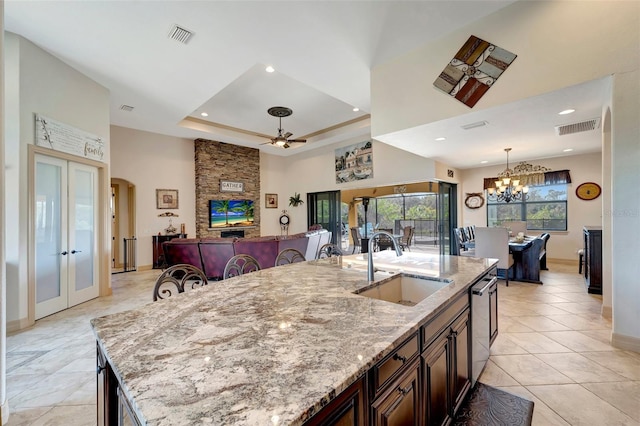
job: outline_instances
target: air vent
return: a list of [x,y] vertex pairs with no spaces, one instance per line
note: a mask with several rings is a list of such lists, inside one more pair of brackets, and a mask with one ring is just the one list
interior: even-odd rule
[[597,118],[592,119],[580,122],[564,125],[555,126],[556,134],[559,136],[594,130],[598,128],[601,120]]
[[191,31],[177,25],[174,25],[168,35],[169,38],[177,41],[186,45],[194,33]]
[[469,130],[475,128],[484,126],[488,124],[488,122],[486,121],[481,121],[464,125],[461,126],[461,128],[465,130]]
[[121,105],[119,109],[124,111],[129,112],[133,111],[134,107],[132,106],[127,105],[123,104],[124,105]]

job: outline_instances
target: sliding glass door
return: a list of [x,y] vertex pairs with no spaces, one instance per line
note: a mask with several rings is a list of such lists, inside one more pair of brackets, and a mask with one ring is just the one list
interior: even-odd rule
[[440,182],[439,187],[437,207],[438,215],[437,213],[440,254],[451,254],[452,247],[451,242],[454,241],[453,230],[457,225],[457,215],[456,200],[457,186],[454,184]]
[[342,225],[341,214],[341,208],[340,191],[326,191],[328,192],[307,193],[307,205],[308,210],[307,214],[309,226],[317,224],[332,232],[331,242],[340,246]]

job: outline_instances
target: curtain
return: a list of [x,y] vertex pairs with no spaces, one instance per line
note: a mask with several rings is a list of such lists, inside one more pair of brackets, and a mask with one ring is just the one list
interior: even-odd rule
[[[534,173],[518,176],[512,176],[512,179],[520,179],[520,185],[537,186],[559,184],[566,184],[571,183],[570,173],[569,170],[561,170],[559,171],[555,171]],[[488,178],[484,178],[483,189],[495,188],[495,182],[500,178],[496,177],[492,177]]]

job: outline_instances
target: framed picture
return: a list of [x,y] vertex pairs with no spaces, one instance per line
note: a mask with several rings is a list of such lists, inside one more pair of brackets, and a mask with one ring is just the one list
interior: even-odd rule
[[178,190],[172,189],[156,189],[156,195],[157,209],[177,209],[179,205],[178,202]]
[[266,208],[277,208],[278,206],[278,195],[276,194],[265,194],[265,204]]

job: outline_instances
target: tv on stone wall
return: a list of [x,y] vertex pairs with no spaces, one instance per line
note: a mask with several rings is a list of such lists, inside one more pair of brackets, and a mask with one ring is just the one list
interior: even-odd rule
[[232,200],[209,200],[209,210],[210,228],[225,228],[250,226],[254,226],[254,201],[245,199],[236,199]]

